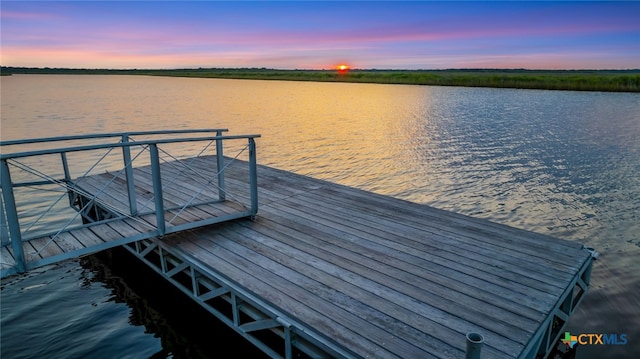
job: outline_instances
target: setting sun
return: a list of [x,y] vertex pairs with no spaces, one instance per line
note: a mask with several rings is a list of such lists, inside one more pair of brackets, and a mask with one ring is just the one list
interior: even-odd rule
[[337,72],[343,73],[347,72],[350,68],[349,65],[343,64],[339,64],[341,65],[337,65],[336,68],[339,71]]

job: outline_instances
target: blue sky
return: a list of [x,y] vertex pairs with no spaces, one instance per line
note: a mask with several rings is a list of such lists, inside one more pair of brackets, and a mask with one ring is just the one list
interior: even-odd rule
[[1,0],[1,65],[9,66],[100,68],[263,67],[285,69],[322,69],[345,63],[354,68],[403,69],[485,68],[576,69],[640,69],[640,2],[522,1],[497,2],[481,1],[387,1],[262,1],[258,2],[244,1],[22,1]]

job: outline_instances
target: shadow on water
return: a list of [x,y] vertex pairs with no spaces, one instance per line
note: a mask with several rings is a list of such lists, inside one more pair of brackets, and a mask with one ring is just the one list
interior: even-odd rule
[[555,349],[549,356],[549,359],[576,359],[577,357],[577,347],[572,348],[568,348],[565,344],[558,342]]
[[[81,266],[91,271],[94,275],[85,279],[92,282],[99,282],[112,291],[110,301],[126,304],[130,308],[129,325],[144,326],[146,332],[161,340],[162,349],[149,358],[214,358],[235,357],[268,358],[266,354],[247,341],[152,270],[122,248],[115,248],[81,259]],[[295,358],[305,358],[303,354],[295,352]]]
[[[202,359],[213,358],[269,358],[264,353],[124,249],[115,248],[75,260],[67,261],[3,279],[0,287],[1,301],[0,346],[3,358],[19,359],[24,358],[143,358],[155,359],[174,358]],[[308,358],[304,354],[294,350],[294,358]],[[276,343],[268,343],[276,350],[280,350]]]

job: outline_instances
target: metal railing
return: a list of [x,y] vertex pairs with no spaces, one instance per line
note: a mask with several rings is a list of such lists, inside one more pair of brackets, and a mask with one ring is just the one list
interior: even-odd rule
[[[134,218],[155,213],[156,225],[146,234],[146,238],[164,235],[170,233],[237,218],[255,216],[258,210],[255,138],[261,135],[222,135],[227,129],[196,129],[190,130],[143,131],[55,137],[0,142],[0,187],[2,191],[0,210],[2,245],[11,245],[18,273],[25,270],[25,258],[22,245],[24,241],[43,237],[42,233],[28,234],[31,223],[26,230],[21,227],[22,218],[13,191],[23,187],[60,186],[62,194],[36,221],[40,220],[46,212],[53,211],[55,204],[63,198],[68,198],[71,206],[77,205],[75,217],[81,216],[82,223],[73,218],[47,235],[51,237],[50,242],[61,233],[123,218]],[[205,203],[199,197],[204,188],[212,186],[217,188],[217,202],[225,202],[229,194],[225,182],[225,169],[243,153],[248,150],[249,171],[248,186],[249,203],[240,211],[218,217],[166,227],[165,212],[169,210],[177,213],[169,223],[187,208]],[[116,148],[122,151],[122,164],[111,178],[123,180],[126,187],[128,211],[111,207],[99,197],[104,188],[90,194],[76,184],[83,179],[94,175],[96,166]],[[166,207],[163,197],[163,185],[168,186],[176,179],[162,179],[160,161],[183,166],[175,172],[181,175],[190,171],[193,175],[195,187],[201,186],[189,200],[171,208]],[[182,153],[180,157],[190,159],[206,155],[215,147],[216,172],[202,176],[198,169],[189,168],[188,160],[180,161],[163,148],[173,145],[198,144],[205,144],[196,155]],[[148,201],[153,200],[153,209],[150,204],[139,209],[140,199],[135,187],[134,170],[139,161],[150,168],[152,194]],[[87,171],[76,177],[72,173],[68,157],[71,153],[92,153],[96,151],[105,151]],[[5,147],[41,144],[46,145],[62,141],[84,141],[109,140],[117,137],[118,142],[73,145],[64,147],[5,153]],[[55,166],[45,159],[49,167],[61,167],[53,171],[59,175],[51,175],[23,163],[26,158],[47,158],[59,155],[59,166]],[[235,157],[225,157],[224,152],[224,142],[247,140],[246,145],[240,147]],[[12,181],[12,169],[17,169],[36,176],[37,180]],[[108,218],[92,217],[88,215],[89,209],[99,207],[112,213]],[[160,138],[133,139],[135,137],[164,136]],[[139,151],[132,156],[133,148]],[[210,194],[208,202],[213,202]]]

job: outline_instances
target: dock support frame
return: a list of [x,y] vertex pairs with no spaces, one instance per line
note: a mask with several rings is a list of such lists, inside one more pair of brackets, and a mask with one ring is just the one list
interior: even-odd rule
[[563,292],[553,309],[544,322],[539,328],[523,351],[518,357],[520,359],[547,359],[549,355],[553,352],[555,346],[558,342],[570,317],[583,299],[588,290],[593,262],[593,257],[588,257],[581,267],[579,271]]
[[171,249],[161,240],[152,238],[131,243],[123,246],[127,250],[216,317],[243,337],[272,358],[287,359],[293,358],[296,350],[315,358],[356,358],[357,356],[327,339],[321,335],[289,318],[271,305],[209,267],[202,265],[197,259],[189,257],[177,249]]

